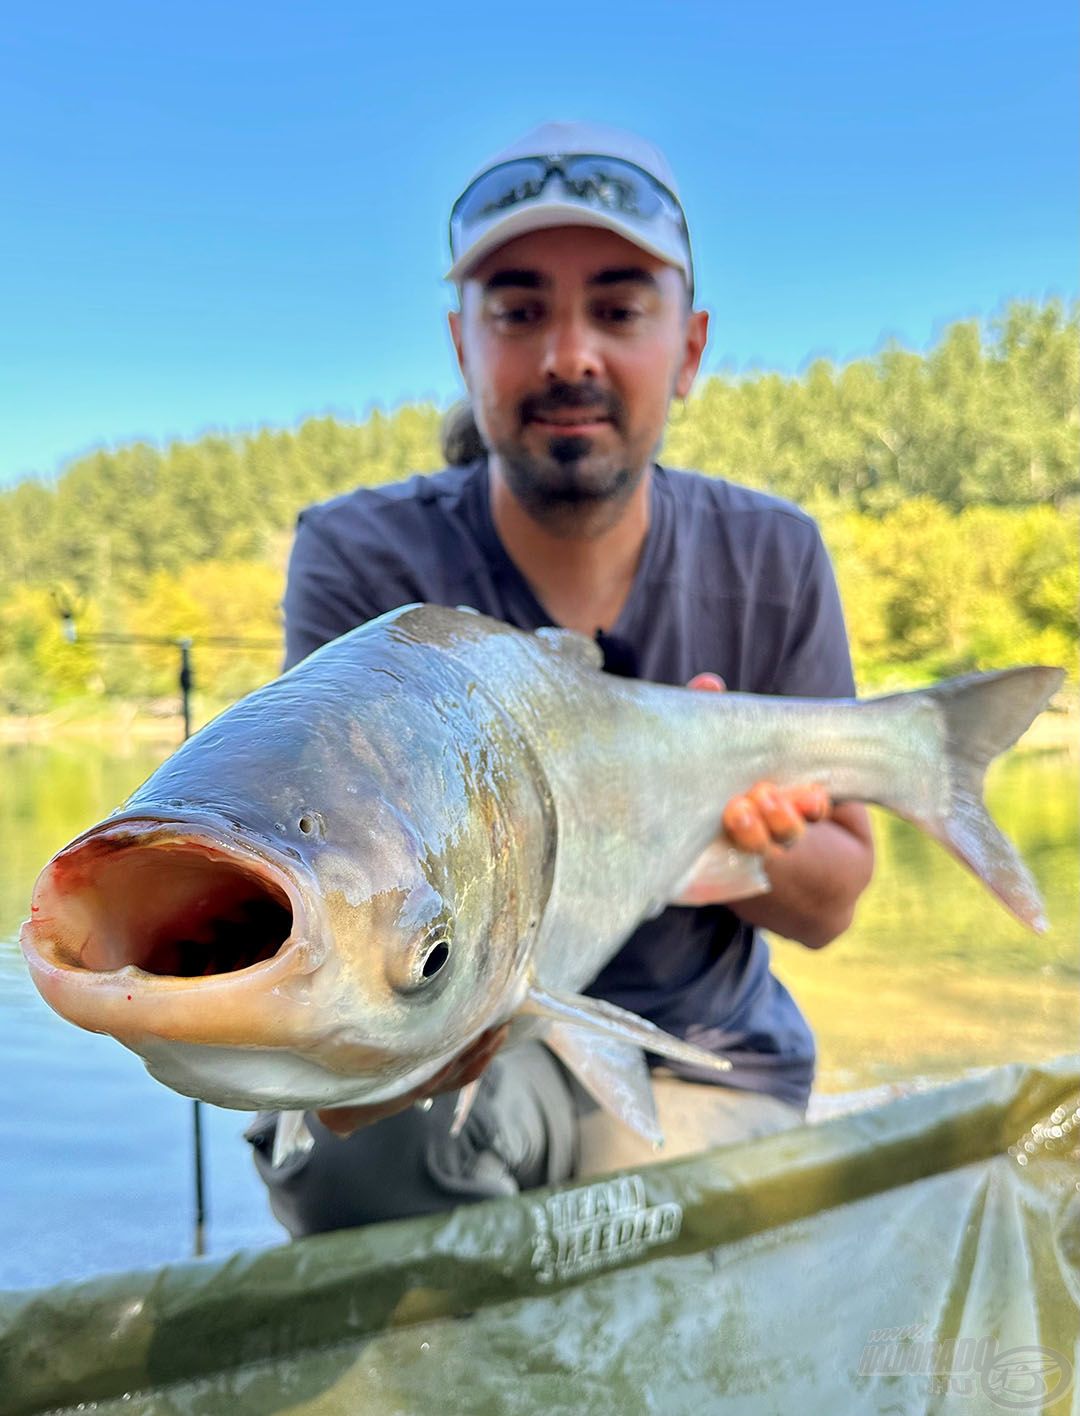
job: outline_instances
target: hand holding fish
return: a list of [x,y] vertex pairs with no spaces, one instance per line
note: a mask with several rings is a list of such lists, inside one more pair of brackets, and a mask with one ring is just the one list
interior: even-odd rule
[[822,787],[813,785],[782,788],[768,781],[759,781],[747,793],[731,798],[724,809],[722,820],[725,834],[738,849],[755,854],[769,855],[793,845],[805,832],[807,824],[825,820],[832,812],[831,800]]
[[322,1124],[343,1139],[358,1130],[435,1096],[460,1090],[478,1079],[507,1038],[510,1025],[505,1024],[485,1032],[461,1054],[429,1080],[404,1095],[385,1102],[366,1106],[326,1108],[315,1113]]
[[[807,824],[827,819],[832,813],[832,800],[821,786],[809,785],[784,788],[768,781],[760,781],[744,793],[731,798],[724,809],[722,823],[726,838],[739,849],[754,854],[769,855],[794,844],[804,833]],[[687,686],[697,691],[724,692],[727,686],[719,675],[708,673],[696,675]]]
[[[850,800],[836,805],[824,787],[816,784],[781,785],[764,779],[728,799],[721,817],[722,830],[700,859],[690,881],[674,902],[691,907],[725,903],[742,919],[815,949],[830,943],[850,925],[856,901],[872,875],[874,859],[870,821],[864,806]],[[726,878],[728,854],[732,845],[746,854],[761,857],[769,891],[735,899]],[[703,673],[690,680],[689,689],[724,693],[727,685],[717,674]],[[808,836],[807,824],[822,823],[822,828]]]

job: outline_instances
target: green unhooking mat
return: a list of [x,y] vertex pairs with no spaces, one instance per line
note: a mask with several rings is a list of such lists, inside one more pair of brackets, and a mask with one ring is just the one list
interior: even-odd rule
[[1080,1412],[1075,1372],[1080,1325],[1080,1057],[1036,1067],[1011,1067],[811,1127],[588,1183],[475,1206],[440,1216],[327,1235],[275,1249],[3,1297],[0,1308],[0,1414],[91,1410],[105,1416],[387,1416],[391,1413],[662,1413],[799,1416],[890,1413]]

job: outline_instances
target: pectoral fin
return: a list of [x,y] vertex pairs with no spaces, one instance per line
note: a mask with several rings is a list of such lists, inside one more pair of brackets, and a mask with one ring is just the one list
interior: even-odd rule
[[271,1164],[275,1169],[283,1165],[294,1156],[306,1154],[314,1147],[314,1140],[307,1126],[304,1111],[284,1111],[279,1114],[275,1130]]
[[607,1111],[656,1146],[662,1145],[663,1138],[658,1121],[648,1068],[640,1047],[615,1038],[558,1023],[550,1026],[544,1037],[544,1042],[574,1075],[590,1095]]
[[450,1136],[455,1138],[461,1133],[472,1110],[480,1085],[480,1079],[477,1078],[467,1084],[458,1092],[450,1125]]
[[563,1024],[631,1044],[646,1051],[688,1064],[721,1072],[730,1071],[731,1062],[668,1034],[642,1018],[609,1002],[574,994],[561,994],[532,984],[518,1012],[542,1017],[553,1023]]
[[699,856],[669,902],[675,905],[697,906],[745,898],[767,892],[771,887],[760,857],[740,851],[718,840],[709,844]]

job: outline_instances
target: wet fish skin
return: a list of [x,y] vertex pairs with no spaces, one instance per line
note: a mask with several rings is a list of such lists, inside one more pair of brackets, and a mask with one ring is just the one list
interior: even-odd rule
[[[117,813],[67,847],[43,870],[21,939],[36,983],[53,1008],[85,1027],[114,1034],[172,1088],[238,1109],[304,1109],[385,1101],[422,1084],[487,1028],[513,1017],[515,1038],[542,1033],[599,1098],[645,1135],[658,1135],[641,1048],[720,1069],[725,1061],[663,1035],[621,1010],[578,996],[642,919],[678,897],[703,869],[734,898],[768,887],[760,860],[714,843],[724,803],[763,776],[785,785],[818,780],[834,798],[877,802],[918,823],[978,872],[1014,913],[1036,928],[1044,924],[1035,884],[980,805],[985,763],[1023,731],[1061,682],[1061,670],[1030,668],[952,681],[924,691],[862,702],[771,699],[736,693],[705,694],[602,675],[596,645],[568,631],[522,632],[470,612],[415,605],[388,614],[325,647],[209,724],[159,769]],[[140,966],[196,928],[224,949],[230,936],[221,919],[278,918],[288,937],[237,940],[268,955],[249,967],[201,978],[153,975]]]
[[[552,803],[513,721],[448,658],[395,631],[392,616],[386,634],[358,635],[343,675],[340,653],[288,674],[219,717],[179,749],[115,815],[74,842],[47,867],[35,893],[36,911],[24,934],[32,970],[47,1000],[76,1022],[113,1035],[142,1054],[152,1071],[177,1088],[246,1109],[294,1098],[304,1106],[384,1099],[419,1082],[462,1049],[486,1026],[492,998],[505,997],[522,975],[550,883],[555,837],[543,820]],[[206,866],[256,872],[287,898],[295,927],[282,953],[253,969],[200,980],[152,976],[114,964],[142,955],[154,931],[143,918],[125,915],[130,900],[152,901],[163,923],[186,933],[189,893],[180,879],[175,900],[161,893],[189,864],[200,895]],[[456,937],[453,975],[412,993],[427,942],[452,921]],[[75,957],[68,942],[81,903],[98,928],[97,937]],[[66,916],[54,940],[48,930],[60,903]],[[409,1026],[416,1021],[424,1046],[410,1047]],[[424,665],[403,663],[419,652]]]

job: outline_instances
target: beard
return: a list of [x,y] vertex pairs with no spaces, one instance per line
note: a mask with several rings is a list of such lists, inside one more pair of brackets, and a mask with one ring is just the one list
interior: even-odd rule
[[[529,427],[542,415],[576,409],[606,418],[617,435],[625,426],[623,411],[614,396],[602,401],[595,392],[585,389],[584,396],[569,385],[556,385],[542,400],[525,400],[520,411],[521,436],[496,439],[491,447],[498,455],[505,480],[514,497],[533,518],[555,534],[579,534],[587,527],[595,531],[614,523],[644,475],[649,459],[646,449],[637,458],[620,435],[613,446],[602,446],[600,438],[582,434],[549,434],[542,439],[528,439]],[[613,440],[604,435],[604,444]]]
[[549,512],[608,503],[622,504],[630,495],[642,475],[643,468],[633,469],[620,458],[600,455],[594,451],[592,438],[580,435],[549,437],[545,454],[535,454],[517,442],[497,448],[508,485],[520,502],[531,512]]

